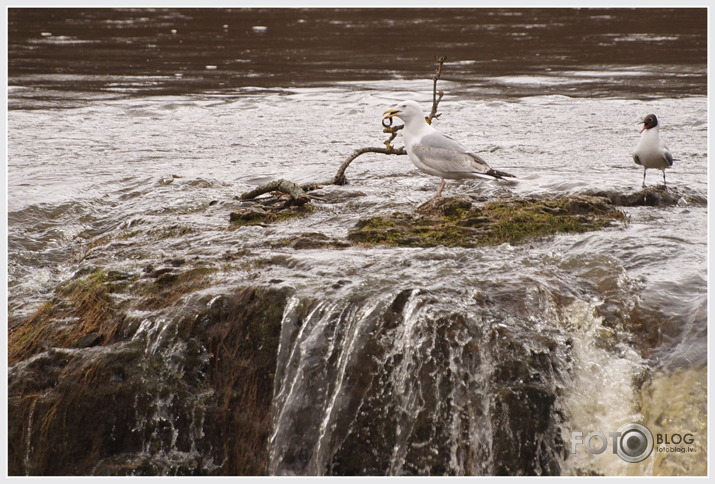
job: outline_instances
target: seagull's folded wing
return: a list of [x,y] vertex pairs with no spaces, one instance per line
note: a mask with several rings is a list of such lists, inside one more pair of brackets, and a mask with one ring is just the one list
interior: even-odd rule
[[664,146],[664,154],[666,161],[667,162],[669,166],[673,166],[673,161],[674,161],[673,157],[671,153],[666,146],[665,148]]
[[456,141],[440,133],[435,133],[424,137],[412,149],[413,153],[424,164],[441,173],[444,178],[460,178],[475,177],[494,178],[486,174],[490,169],[489,165],[478,156],[467,152],[466,148]]

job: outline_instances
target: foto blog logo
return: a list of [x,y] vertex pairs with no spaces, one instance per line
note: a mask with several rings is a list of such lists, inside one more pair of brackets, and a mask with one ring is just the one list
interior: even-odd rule
[[613,454],[617,454],[624,462],[637,463],[646,459],[654,451],[666,453],[691,453],[697,451],[692,445],[695,441],[695,436],[691,433],[682,434],[678,433],[664,434],[658,433],[655,438],[649,429],[644,425],[636,423],[628,423],[619,428],[617,432],[609,432],[607,437],[603,432],[591,432],[584,438],[582,432],[571,432],[571,453],[576,453],[578,445],[582,445],[590,454],[602,454],[609,446],[608,436],[611,438],[611,450]]
[[[654,444],[653,436],[649,429],[643,425],[636,423],[629,423],[619,428],[617,432],[609,432],[608,435],[611,439],[611,446],[613,454],[617,454],[622,460],[631,463],[641,462],[649,456],[653,450]],[[572,445],[571,452],[576,453],[578,444],[582,444],[590,454],[602,454],[608,447],[608,439],[605,434],[598,432],[591,432],[583,439],[583,432],[572,432],[571,441]],[[594,447],[594,441],[601,442]]]

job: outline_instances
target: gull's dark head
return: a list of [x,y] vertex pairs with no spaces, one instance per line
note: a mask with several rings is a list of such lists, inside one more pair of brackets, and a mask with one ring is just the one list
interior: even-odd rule
[[642,133],[645,130],[653,128],[657,126],[658,124],[657,118],[655,114],[649,114],[642,120],[643,127],[641,130]]

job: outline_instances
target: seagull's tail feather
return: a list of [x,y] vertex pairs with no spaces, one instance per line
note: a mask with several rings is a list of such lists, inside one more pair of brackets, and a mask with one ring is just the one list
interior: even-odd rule
[[485,173],[498,179],[507,178],[516,178],[515,176],[506,172],[501,171],[492,169],[491,168]]

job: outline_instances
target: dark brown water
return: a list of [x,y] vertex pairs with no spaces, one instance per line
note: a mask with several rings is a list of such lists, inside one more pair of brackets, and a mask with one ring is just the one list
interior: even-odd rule
[[[702,95],[706,93],[706,17],[704,9],[207,9],[14,9],[9,10],[9,74],[11,86],[30,86],[41,90],[27,95],[36,98],[66,97],[53,90],[96,93],[181,94],[255,86],[276,87],[329,85],[336,82],[396,79],[422,79],[436,56],[448,56],[450,65],[444,79],[456,79],[484,92],[515,97],[529,92],[559,92],[577,96],[634,95],[640,97]],[[515,76],[544,76],[561,82],[537,86],[504,84],[497,79]]]

